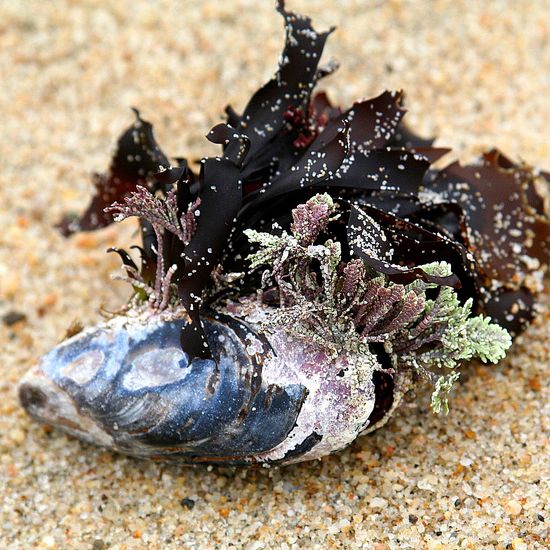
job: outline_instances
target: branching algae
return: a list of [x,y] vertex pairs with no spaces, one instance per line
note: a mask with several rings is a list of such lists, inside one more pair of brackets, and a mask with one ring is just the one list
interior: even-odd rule
[[42,358],[20,383],[20,400],[30,415],[80,438],[134,456],[197,463],[245,465],[288,463],[317,458],[345,447],[357,437],[384,424],[410,388],[424,381],[431,386],[433,412],[448,412],[448,397],[463,362],[473,358],[495,363],[504,357],[512,341],[532,320],[550,254],[548,174],[510,160],[497,151],[489,151],[474,166],[452,164],[439,171],[430,166],[448,151],[416,136],[403,125],[402,93],[390,92],[359,101],[346,111],[332,105],[324,93],[312,93],[316,83],[336,67],[318,65],[329,32],[316,33],[309,19],[287,11],[281,0],[277,8],[285,20],[286,40],[277,74],[253,95],[241,116],[228,106],[226,122],[211,129],[207,139],[221,146],[220,156],[202,159],[198,174],[182,159],[174,167],[155,141],[151,125],[136,112],[136,120],[121,137],[108,173],[96,176],[96,194],[82,216],[61,222],[63,234],[95,230],[126,217],[138,216],[143,237],[138,256],[116,248],[134,292],[126,308],[102,324],[71,336]]

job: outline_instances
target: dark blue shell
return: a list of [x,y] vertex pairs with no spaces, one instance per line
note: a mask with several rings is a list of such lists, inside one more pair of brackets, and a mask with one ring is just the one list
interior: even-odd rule
[[[241,464],[255,461],[254,457],[275,447],[283,441],[294,426],[307,392],[304,386],[293,384],[282,387],[264,382],[262,378],[262,361],[274,352],[262,341],[263,351],[251,355],[246,349],[246,339],[251,329],[236,319],[224,318],[222,322],[213,319],[204,321],[204,327],[214,359],[195,359],[189,364],[186,354],[180,350],[180,333],[185,321],[179,320],[145,325],[137,330],[102,328],[76,336],[54,349],[42,359],[41,367],[47,378],[69,397],[80,416],[88,418],[113,439],[112,447],[123,453],[142,457],[172,459],[187,463],[209,462],[229,464]],[[31,381],[21,384],[20,395],[22,403],[33,416],[41,418],[40,408],[46,406],[39,397],[40,387],[33,387]],[[318,439],[313,433],[302,445],[311,448]],[[84,370],[91,366],[91,375],[87,378]],[[297,452],[302,453],[308,448],[299,448]],[[163,374],[158,378],[157,367]],[[79,379],[79,368],[84,377]]]

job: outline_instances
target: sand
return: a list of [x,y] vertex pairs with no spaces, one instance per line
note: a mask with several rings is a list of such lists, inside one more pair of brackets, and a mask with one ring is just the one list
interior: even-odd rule
[[[90,172],[106,168],[114,139],[133,119],[128,106],[136,105],[155,126],[158,139],[168,153],[196,158],[217,150],[202,137],[219,119],[227,101],[240,110],[253,90],[272,74],[282,42],[282,26],[269,0],[155,2],[122,0],[24,1],[0,0],[0,316],[15,310],[26,317],[10,326],[0,322],[0,548],[76,548],[80,549],[181,548],[469,548],[548,548],[550,519],[549,409],[550,317],[548,313],[515,343],[508,359],[497,366],[471,365],[452,399],[449,418],[431,415],[425,393],[398,413],[386,427],[323,461],[264,471],[191,469],[136,461],[79,442],[31,421],[16,402],[15,384],[33,361],[62,338],[66,328],[75,318],[88,325],[100,319],[100,308],[117,309],[129,292],[122,283],[109,282],[119,264],[104,252],[109,245],[128,245],[135,238],[133,222],[64,240],[53,227],[64,212],[81,210],[90,196]],[[343,68],[323,84],[334,99],[348,105],[355,97],[378,94],[385,89],[406,89],[410,121],[420,132],[439,135],[438,144],[453,146],[455,157],[467,160],[494,144],[515,157],[550,168],[550,6],[548,1],[429,1],[293,0],[289,7],[311,13],[318,29],[338,24],[325,56],[339,58]]]

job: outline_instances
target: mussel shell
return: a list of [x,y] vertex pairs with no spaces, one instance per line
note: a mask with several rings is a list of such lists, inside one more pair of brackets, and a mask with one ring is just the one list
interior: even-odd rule
[[368,426],[370,414],[377,425],[396,404],[394,379],[387,374],[376,373],[362,388],[350,380],[347,357],[327,361],[323,354],[289,338],[284,331],[265,336],[255,326],[236,318],[218,315],[204,320],[204,327],[214,359],[190,359],[181,349],[180,334],[187,319],[175,316],[120,317],[76,335],[55,347],[22,380],[19,390],[20,401],[31,416],[79,438],[136,457],[192,463],[211,463],[229,465],[280,464],[320,457],[346,446]]

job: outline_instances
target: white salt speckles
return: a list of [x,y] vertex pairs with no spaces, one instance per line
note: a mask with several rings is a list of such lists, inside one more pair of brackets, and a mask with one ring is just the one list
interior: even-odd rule
[[264,351],[264,347],[260,340],[253,335],[254,334],[248,333],[245,339],[246,344],[246,348],[245,348],[247,352],[250,356],[254,356],[258,354],[262,354]]

